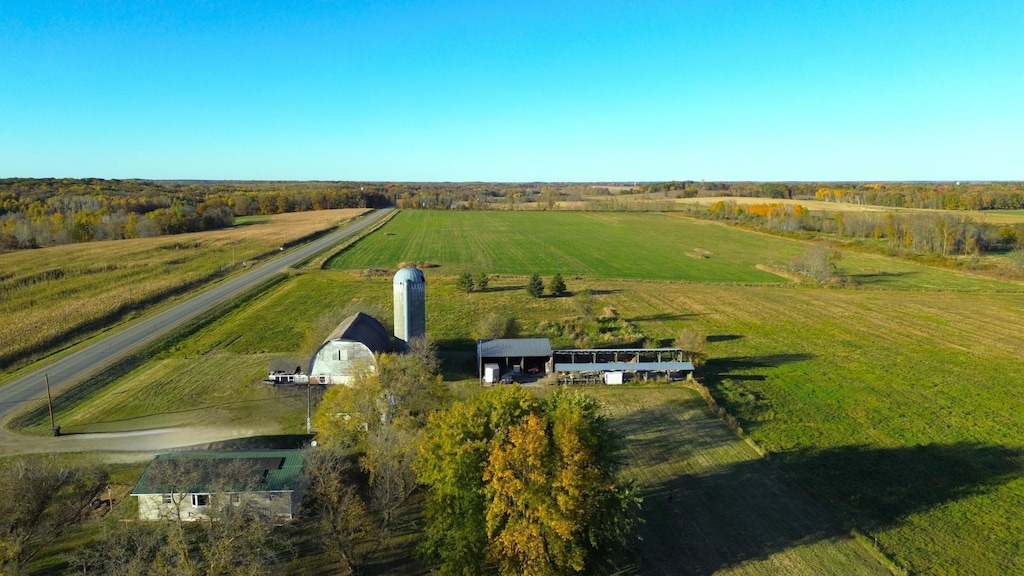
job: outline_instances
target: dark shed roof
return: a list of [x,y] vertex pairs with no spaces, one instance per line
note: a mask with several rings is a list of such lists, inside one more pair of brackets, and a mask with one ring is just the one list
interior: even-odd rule
[[532,357],[550,357],[552,353],[549,338],[524,338],[520,339],[502,339],[478,340],[478,357],[483,358],[509,358]]
[[385,327],[376,319],[366,314],[359,312],[347,318],[325,339],[324,343],[334,340],[343,340],[359,342],[363,344],[374,353],[390,352],[392,350],[391,339]]
[[132,495],[178,492],[243,491],[280,491],[296,489],[303,462],[303,450],[261,450],[242,452],[203,453],[190,452],[158,454],[147,468],[132,491]]
[[269,369],[270,373],[298,374],[302,372],[301,368],[303,361],[290,358],[275,358],[270,361]]

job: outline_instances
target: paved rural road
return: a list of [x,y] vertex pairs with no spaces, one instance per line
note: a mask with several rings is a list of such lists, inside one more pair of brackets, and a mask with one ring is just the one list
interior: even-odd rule
[[[36,370],[0,388],[0,422],[5,422],[13,411],[28,402],[45,397],[45,374],[49,375],[51,391],[55,394],[129,354],[140,347],[167,335],[171,330],[240,294],[274,275],[355,233],[371,226],[392,212],[393,207],[372,212],[362,220],[298,248],[287,251],[243,274],[216,284],[181,303],[152,316],[146,317],[82,349],[42,366]],[[7,436],[7,442],[0,441],[0,453],[5,453],[4,444],[10,445],[12,435],[4,428],[0,433]]]

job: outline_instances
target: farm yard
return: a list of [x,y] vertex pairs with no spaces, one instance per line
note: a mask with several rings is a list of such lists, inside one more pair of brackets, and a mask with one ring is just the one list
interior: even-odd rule
[[[869,254],[845,251],[839,265],[857,286],[839,289],[796,284],[756,266],[787,264],[809,244],[670,215],[617,213],[403,211],[384,227],[328,261],[326,270],[301,270],[80,403],[62,408],[57,418],[73,431],[110,430],[188,422],[244,422],[258,412],[266,433],[295,434],[304,430],[305,398],[277,398],[255,383],[272,357],[300,357],[340,320],[351,303],[390,310],[391,276],[366,275],[367,269],[393,269],[401,262],[423,262],[427,278],[427,332],[447,353],[446,379],[463,395],[475,390],[475,372],[459,361],[471,348],[478,319],[488,313],[516,318],[525,336],[542,333],[547,322],[579,316],[573,298],[530,298],[523,289],[530,273],[565,275],[570,294],[589,289],[602,313],[612,313],[650,341],[670,341],[689,327],[707,334],[709,360],[696,375],[770,459],[765,461],[706,412],[695,394],[676,385],[587,389],[606,404],[608,417],[626,437],[627,469],[645,496],[642,558],[634,573],[668,573],[677,565],[699,574],[870,573],[879,569],[870,549],[875,546],[899,567],[914,573],[1024,573],[1024,521],[1018,513],[1024,497],[1024,375],[1019,327],[1024,324],[1024,286]],[[456,289],[456,277],[465,271],[493,274],[488,290],[466,294]],[[39,417],[31,430],[42,434],[48,427]],[[863,541],[849,536],[853,527],[865,533]]]

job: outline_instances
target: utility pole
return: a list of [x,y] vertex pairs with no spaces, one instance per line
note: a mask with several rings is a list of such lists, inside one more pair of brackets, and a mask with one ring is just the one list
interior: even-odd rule
[[307,411],[306,428],[307,434],[311,434],[311,384],[307,380]]
[[57,429],[55,426],[53,414],[52,403],[48,373],[44,373],[47,396],[48,408],[49,417],[51,426],[51,430],[54,436],[60,435]]

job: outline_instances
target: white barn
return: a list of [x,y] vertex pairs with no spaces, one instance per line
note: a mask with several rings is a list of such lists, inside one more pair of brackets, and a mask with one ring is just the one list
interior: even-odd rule
[[356,370],[376,370],[376,355],[392,351],[391,340],[387,330],[381,323],[372,317],[360,312],[346,319],[329,335],[310,360],[308,375],[308,381],[313,384],[334,384],[351,385],[354,379]]

